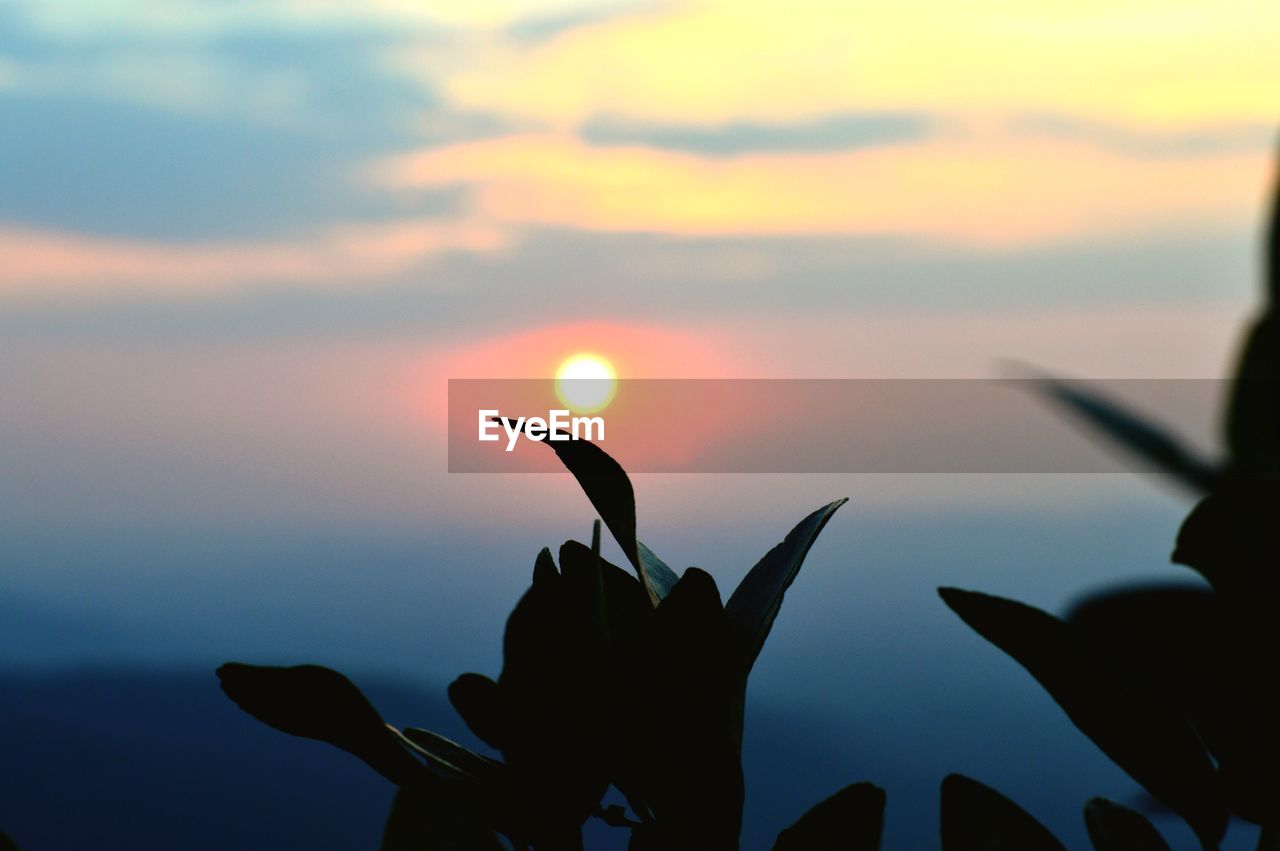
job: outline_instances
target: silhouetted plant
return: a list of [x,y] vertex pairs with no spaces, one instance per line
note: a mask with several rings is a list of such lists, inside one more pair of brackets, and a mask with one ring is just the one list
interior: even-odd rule
[[[217,671],[227,694],[248,713],[283,732],[325,741],[358,756],[399,788],[382,839],[385,850],[501,848],[500,834],[516,848],[580,849],[582,824],[591,816],[630,831],[632,851],[737,848],[743,807],[741,752],[746,682],[787,590],[824,525],[845,500],[829,503],[808,516],[756,564],[724,604],[712,576],[694,567],[678,576],[636,537],[634,492],[624,470],[600,448],[586,441],[550,442],[622,549],[635,575],[600,558],[599,520],[590,547],[574,541],[537,554],[531,585],[507,620],[500,678],[464,673],[449,686],[449,700],[475,735],[503,756],[499,762],[425,730],[392,728],[344,675],[318,666],[278,668],[229,663]],[[1263,825],[1259,848],[1280,849],[1280,703],[1270,682],[1280,649],[1280,423],[1279,200],[1268,240],[1268,304],[1244,346],[1226,417],[1227,463],[1207,463],[1162,429],[1076,382],[1044,377],[1036,385],[1086,422],[1192,488],[1207,494],[1182,525],[1173,559],[1198,571],[1209,584],[1145,586],[1088,595],[1063,619],[1015,601],[959,589],[939,589],[943,599],[966,623],[1025,667],[1087,736],[1161,804],[1184,819],[1206,849],[1218,846],[1231,815]],[[941,783],[942,851],[1062,851],[1061,842],[1014,802],[975,780],[952,774]],[[880,847],[885,793],[859,782],[816,805],[776,838],[775,851]],[[1144,816],[1115,802],[1093,797],[1084,807],[1084,822],[1095,851],[1167,851],[1168,845]],[[629,807],[600,805],[610,784],[623,794]]]
[[[347,677],[313,665],[283,668],[228,663],[217,671],[225,693],[249,714],[284,732],[327,742],[352,753],[399,787],[385,831],[383,849],[484,849],[500,847],[498,833],[518,848],[581,849],[581,826],[591,815],[631,831],[631,849],[737,849],[744,801],[741,752],[747,679],[789,588],[817,536],[844,499],[827,504],[804,519],[755,565],[724,604],[712,576],[692,566],[679,577],[636,537],[634,492],[624,470],[600,448],[586,441],[548,442],[575,477],[626,555],[636,576],[600,558],[599,520],[590,546],[569,540],[559,549],[559,562],[544,548],[535,561],[532,584],[508,618],[503,644],[503,668],[497,682],[477,673],[462,674],[448,689],[449,700],[474,734],[503,756],[499,762],[425,730],[391,728]],[[847,848],[872,849],[879,845],[885,794],[869,784],[855,784],[817,805],[778,838],[777,849],[826,849],[834,836]],[[601,809],[601,799],[612,784],[630,804]]]
[[[1219,465],[1200,459],[1167,431],[1078,383],[1043,377],[1037,386],[1086,423],[1204,496],[1182,525],[1172,559],[1197,571],[1208,585],[1151,584],[1090,594],[1061,619],[1017,602],[956,589],[940,589],[943,599],[966,623],[1025,667],[1061,706],[1073,723],[1158,801],[1189,823],[1205,849],[1218,846],[1231,815],[1263,826],[1258,848],[1280,849],[1280,697],[1272,682],[1280,655],[1280,417],[1280,191],[1273,206],[1266,253],[1266,301],[1243,346],[1224,419],[1227,461]],[[1096,798],[1086,806],[1086,824],[1096,849],[1166,848],[1145,817]],[[1020,828],[1017,819],[1006,819],[1002,847],[1032,847],[1009,838]]]

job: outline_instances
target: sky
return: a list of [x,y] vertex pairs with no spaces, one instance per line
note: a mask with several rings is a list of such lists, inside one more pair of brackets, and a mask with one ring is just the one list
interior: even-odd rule
[[[541,546],[590,533],[591,511],[567,477],[448,474],[443,422],[448,378],[550,378],[563,358],[585,349],[610,357],[622,378],[963,378],[996,376],[1007,358],[1086,378],[1215,378],[1225,375],[1258,290],[1258,238],[1273,173],[1280,10],[1271,0],[1007,2],[676,2],[300,0],[0,0],[0,602],[26,614],[6,637],[5,665],[44,666],[102,659],[202,664],[233,652],[284,661],[305,653],[437,684],[465,666],[496,667],[496,630]],[[871,640],[823,605],[832,588],[848,589],[865,621],[916,624],[920,631],[883,641],[922,665],[953,635],[931,588],[947,579],[1057,607],[1092,580],[1160,572],[1186,498],[1145,478],[1118,476],[650,476],[637,476],[641,536],[681,564],[705,564],[727,584],[807,511],[842,494],[853,498],[792,625],[775,639],[793,671],[836,641]],[[1040,551],[1055,566],[1099,523],[1113,536],[1077,574],[1044,575],[1025,565]],[[810,703],[825,676],[816,672],[791,691],[782,665],[761,671],[761,700]],[[881,721],[897,716],[916,688],[878,661],[864,660],[882,685]],[[861,596],[838,565],[868,537],[880,566]]]

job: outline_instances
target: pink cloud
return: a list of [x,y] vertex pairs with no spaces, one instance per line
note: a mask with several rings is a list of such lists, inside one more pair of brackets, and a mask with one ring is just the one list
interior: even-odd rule
[[453,251],[487,252],[505,249],[510,238],[503,228],[480,221],[407,220],[380,224],[348,224],[331,227],[311,240],[288,242],[222,242],[210,241],[175,243],[122,238],[110,238],[0,225],[0,253],[6,260],[0,267],[0,299],[72,298],[143,294],[164,297],[183,297],[241,290],[260,285],[310,285],[374,278],[401,271],[433,255]]

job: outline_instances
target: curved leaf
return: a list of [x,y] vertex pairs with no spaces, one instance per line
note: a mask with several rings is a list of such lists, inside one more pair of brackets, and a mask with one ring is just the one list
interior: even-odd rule
[[1061,843],[1045,828],[1016,804],[991,788],[962,775],[950,774],[943,781],[941,789],[941,829],[942,851],[1066,851]]
[[717,851],[736,850],[741,823],[744,790],[740,751],[742,726],[740,680],[734,671],[735,641],[713,577],[698,568],[689,568],[654,613],[652,651],[663,663],[644,670],[643,745],[640,770],[642,798],[656,816],[660,847]]
[[324,667],[313,665],[281,667],[226,663],[217,670],[223,691],[242,709],[264,723],[289,734],[327,742],[359,757],[390,781],[399,785],[426,780],[431,776],[426,768],[407,752],[360,690],[342,674]]
[[1145,460],[1194,491],[1207,492],[1213,489],[1221,477],[1216,465],[1203,459],[1162,428],[1116,402],[1078,383],[1051,377],[1031,378],[1032,386],[1098,433],[1114,443]]
[[[575,478],[630,562],[644,582],[636,540],[636,520],[634,490],[628,476],[619,463],[600,447],[588,440],[544,440],[540,441],[552,449],[565,467]],[[512,428],[519,421],[494,417]]]
[[450,702],[471,731],[489,746],[501,751],[504,741],[504,736],[498,699],[498,684],[486,676],[474,673],[466,673],[461,675],[450,684],[447,691]]
[[[497,683],[496,706],[501,749],[524,811],[518,820],[543,837],[563,837],[575,830],[591,814],[607,787],[613,730],[621,724],[616,717],[617,695],[614,685],[600,675],[608,669],[609,652],[600,630],[598,594],[594,581],[585,584],[574,570],[555,572],[549,566],[520,599],[507,621],[503,642],[503,668]],[[549,552],[539,555],[539,563],[550,562]],[[639,584],[627,577],[643,602]],[[471,679],[477,694],[486,687]]]
[[1084,814],[1089,837],[1096,851],[1170,851],[1169,847],[1159,833],[1144,816],[1137,812],[1101,797],[1094,797],[1086,803]]
[[797,575],[810,548],[834,512],[847,502],[847,497],[832,502],[813,512],[796,525],[781,543],[772,548],[745,576],[724,607],[741,646],[743,668],[748,672],[759,654],[776,618],[785,593]]
[[1226,441],[1230,452],[1233,472],[1252,474],[1280,472],[1280,315],[1273,305],[1254,324],[1239,355],[1225,422]]
[[1236,481],[1199,502],[1180,528],[1172,560],[1191,567],[1204,576],[1215,589],[1242,601],[1257,601],[1260,593],[1270,598],[1280,585],[1276,565],[1280,563],[1280,530],[1275,522],[1276,506],[1280,504],[1280,480]]
[[1052,851],[1064,851],[1063,847],[1049,831],[1011,800],[983,784],[959,774],[949,774],[943,781],[941,791],[941,830],[943,851]]
[[640,569],[646,590],[653,605],[657,606],[670,592],[680,578],[665,563],[642,542],[637,539],[637,548],[640,561]]
[[1280,471],[1280,316],[1277,312],[1280,308],[1280,180],[1274,190],[1264,253],[1264,291],[1267,302],[1260,317],[1255,323],[1240,353],[1224,426],[1226,441],[1230,451],[1233,470],[1247,474]]
[[939,589],[943,599],[970,627],[1018,661],[1049,693],[1077,727],[1144,788],[1184,818],[1206,843],[1216,843],[1224,833],[1228,813],[1213,765],[1189,719],[1160,703],[1137,683],[1115,673],[1109,653],[1091,645],[1086,636],[1068,624],[1044,612],[1011,600],[954,589]]
[[[600,447],[587,440],[541,441],[551,447],[562,463],[575,478],[628,559],[655,607],[679,580],[676,574],[646,546],[638,541],[636,534],[636,515],[634,489],[623,467]],[[508,423],[514,421],[498,417]]]
[[876,851],[880,846],[886,797],[883,790],[869,783],[856,783],[845,788],[811,808],[794,824],[780,833],[774,846],[774,851],[822,851],[833,848],[847,849],[847,851]]
[[401,734],[428,758],[437,762],[454,767],[459,772],[469,778],[484,783],[495,783],[499,781],[504,768],[501,763],[491,758],[478,754],[459,744],[441,735],[419,728],[405,728]]
[[1075,603],[1065,618],[1074,626],[1091,634],[1095,644],[1105,645],[1127,664],[1125,672],[1151,695],[1170,702],[1186,713],[1212,753],[1236,775],[1253,773],[1245,767],[1257,763],[1262,749],[1261,723],[1271,715],[1264,708],[1261,691],[1268,687],[1259,681],[1258,670],[1266,665],[1266,656],[1256,641],[1249,637],[1245,617],[1221,595],[1203,587],[1168,583],[1136,585],[1091,595]]
[[567,589],[577,606],[585,612],[598,611],[600,633],[606,637],[610,653],[609,668],[612,676],[656,663],[648,646],[655,608],[641,583],[623,569],[604,559],[579,541],[565,541],[560,550],[560,562]]
[[0,851],[19,851],[17,844],[4,832],[0,830]]

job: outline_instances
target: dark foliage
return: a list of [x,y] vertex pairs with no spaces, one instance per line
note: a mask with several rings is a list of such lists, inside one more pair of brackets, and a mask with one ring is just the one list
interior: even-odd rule
[[[1074,606],[1064,621],[1016,602],[944,588],[942,598],[968,625],[1019,662],[1044,686],[1078,727],[1159,802],[1188,821],[1205,848],[1216,848],[1231,816],[1263,825],[1259,848],[1280,848],[1280,700],[1271,680],[1280,654],[1280,347],[1280,322],[1275,301],[1280,294],[1280,192],[1276,195],[1266,252],[1266,304],[1247,336],[1223,421],[1227,461],[1216,465],[1197,458],[1166,431],[1078,384],[1043,378],[1037,386],[1087,424],[1178,481],[1204,494],[1182,525],[1172,559],[1195,570],[1208,585],[1149,585],[1091,593]],[[1141,815],[1104,800],[1092,799],[1085,809],[1088,832],[1096,849],[1162,849],[1168,847]]]
[[[490,849],[501,833],[517,848],[581,849],[581,825],[592,815],[632,832],[632,849],[737,849],[744,795],[741,755],[747,678],[777,616],[782,600],[822,528],[845,499],[830,503],[808,516],[754,566],[725,604],[711,574],[691,566],[679,577],[636,538],[634,492],[623,468],[596,445],[577,441],[548,443],[579,482],[631,563],[634,575],[600,557],[598,522],[590,546],[568,540],[555,556],[546,548],[535,559],[532,582],[508,618],[503,643],[503,668],[496,681],[478,673],[463,674],[448,687],[449,700],[477,737],[502,754],[497,761],[426,730],[390,728],[347,677],[317,665],[277,668],[228,663],[217,672],[228,695],[252,716],[286,733],[318,739],[353,753],[400,788],[385,832],[384,849]],[[856,849],[878,847],[883,792],[860,784],[844,790],[814,809],[778,840],[783,849],[818,848],[827,827],[843,832]],[[610,785],[625,795],[630,811],[600,806]]]
[[[625,555],[633,574],[600,558],[599,520],[590,546],[572,541],[537,554],[531,585],[509,616],[503,641],[503,668],[496,680],[469,672],[449,686],[449,700],[476,736],[502,755],[495,760],[426,730],[391,728],[349,679],[318,666],[277,668],[228,663],[217,672],[228,695],[252,716],[284,732],[327,742],[358,756],[399,788],[384,836],[383,849],[494,849],[503,835],[516,849],[581,849],[581,824],[593,816],[631,832],[632,851],[736,850],[744,797],[741,751],[747,678],[810,548],[843,499],[812,512],[758,562],[724,603],[713,577],[693,566],[679,576],[637,538],[634,490],[623,468],[600,448],[584,441],[548,442],[578,482]],[[1272,684],[1280,643],[1280,317],[1276,316],[1278,226],[1273,217],[1267,252],[1267,304],[1247,336],[1225,417],[1226,462],[1216,465],[1200,458],[1164,429],[1078,383],[1043,376],[1035,386],[1092,428],[1204,496],[1182,526],[1172,558],[1196,571],[1208,585],[1151,585],[1089,594],[1062,619],[1014,601],[958,589],[940,589],[943,600],[971,628],[1017,661],[1045,688],[1076,726],[1161,805],[1184,819],[1205,848],[1216,848],[1233,816],[1264,825],[1259,848],[1280,848],[1280,704]],[[941,838],[943,851],[1061,851],[1063,845],[1015,803],[980,783],[953,773],[941,787]],[[775,851],[879,848],[885,802],[881,789],[859,782],[819,803],[778,836]],[[1095,851],[1168,851],[1165,842],[1142,814],[1096,797],[1084,806],[1085,823]],[[629,808],[600,806],[610,785],[625,795]]]

